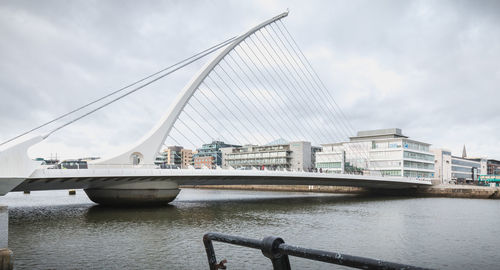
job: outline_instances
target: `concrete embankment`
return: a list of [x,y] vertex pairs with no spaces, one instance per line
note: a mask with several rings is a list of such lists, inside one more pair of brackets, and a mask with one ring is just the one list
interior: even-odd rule
[[[395,190],[392,192],[386,194],[391,195],[407,195],[421,197],[439,197],[462,198],[491,199],[500,199],[500,187],[490,187],[467,185],[435,185],[428,187],[423,187],[407,192],[399,193],[402,191]],[[355,187],[329,186],[312,186],[290,185],[283,185],[279,186],[271,185],[204,185],[202,186],[181,186],[181,188],[223,189],[238,190],[274,191],[310,192],[339,193],[366,194],[373,192],[367,189]]]
[[313,192],[336,193],[363,193],[368,192],[362,188],[353,187],[331,186],[315,186],[293,185],[229,185],[191,185],[184,185],[179,188],[190,188],[213,189],[218,189],[241,190],[271,191],[297,192]]
[[430,187],[422,188],[417,189],[416,196],[431,196],[440,197],[463,198],[491,199],[500,199],[500,187],[492,187],[469,185],[435,185]]

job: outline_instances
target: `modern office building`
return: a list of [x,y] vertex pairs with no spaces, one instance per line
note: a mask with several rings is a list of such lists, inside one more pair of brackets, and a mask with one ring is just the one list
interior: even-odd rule
[[[490,172],[494,170],[494,166],[489,166],[495,162],[495,161],[482,158],[470,158],[468,157],[464,146],[461,157],[452,155],[451,151],[443,149],[433,149],[432,151],[435,156],[435,180],[442,184],[457,183],[469,183],[476,182],[480,175],[490,174]],[[497,163],[500,167],[500,162]]]
[[500,161],[498,160],[492,159],[488,159],[487,162],[487,174],[490,175],[500,175]]
[[362,131],[357,132],[357,136],[351,137],[349,142],[345,142],[326,144],[322,145],[322,151],[316,154],[316,167],[323,171],[337,173],[376,174],[380,174],[384,176],[400,176],[422,178],[430,179],[434,177],[434,154],[429,151],[430,144],[409,139],[408,137],[403,135],[401,129],[394,128],[392,129],[386,129]]
[[435,158],[434,162],[435,172],[434,180],[441,184],[447,184],[451,183],[452,179],[451,162],[452,164],[452,155],[450,150],[442,149],[434,149],[430,150],[434,153],[434,158]]
[[181,150],[184,148],[181,146],[169,146],[161,152],[159,156],[156,157],[155,164],[160,166],[163,167],[170,167],[168,168],[177,167],[181,167],[182,160],[181,155]]
[[310,142],[302,141],[291,142],[287,143],[282,141],[276,144],[271,143],[271,144],[259,146],[257,145],[246,145],[242,147],[233,147],[221,149],[223,156],[223,168],[248,169],[256,168],[259,169],[280,170],[309,171],[313,170],[314,164],[314,153],[320,148],[316,147],[312,147]]
[[213,141],[209,144],[203,144],[201,148],[198,148],[196,153],[192,155],[194,163],[194,167],[198,169],[206,167],[207,168],[214,169],[218,166],[222,166],[222,157],[221,148],[230,147],[242,147],[238,145],[227,144],[221,141]]
[[474,182],[478,180],[478,176],[487,172],[487,160],[482,158],[469,158],[465,157],[451,156],[451,174],[452,180],[458,183],[470,183]]
[[155,159],[155,164],[160,166],[163,168],[187,168],[193,165],[193,154],[191,149],[185,149],[181,146],[170,146],[163,150],[163,152]]

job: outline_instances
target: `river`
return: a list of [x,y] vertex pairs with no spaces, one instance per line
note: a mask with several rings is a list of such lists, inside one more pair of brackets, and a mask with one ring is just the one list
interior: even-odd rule
[[[9,205],[9,248],[15,253],[15,269],[207,269],[207,260],[202,241],[203,234],[207,232],[218,232],[258,239],[271,235],[280,236],[289,244],[362,256],[425,267],[444,269],[500,269],[500,201],[475,199],[370,197],[334,194],[219,190],[183,189],[176,200],[166,207],[121,209],[101,207],[92,203],[80,189],[73,197],[65,191],[40,191],[29,194],[12,193],[0,198],[0,205]],[[271,269],[271,263],[259,251],[220,243],[213,243],[218,260],[227,259],[228,269]],[[333,269],[332,265],[291,257],[290,261],[293,269]]]

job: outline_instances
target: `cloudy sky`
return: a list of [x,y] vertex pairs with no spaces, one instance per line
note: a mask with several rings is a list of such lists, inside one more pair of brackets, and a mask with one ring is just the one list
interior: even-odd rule
[[[398,127],[410,138],[430,143],[435,147],[446,148],[459,155],[465,143],[470,156],[485,156],[500,159],[500,64],[500,1],[186,1],[3,1],[0,6],[0,142],[35,126],[226,39],[244,32],[258,23],[289,9],[291,13],[284,22],[333,95],[357,130]],[[46,156],[57,153],[61,157],[104,155],[137,140],[157,122],[180,90],[203,65],[203,61],[180,71],[154,85],[132,95],[83,120],[56,133],[29,151],[34,156]]]

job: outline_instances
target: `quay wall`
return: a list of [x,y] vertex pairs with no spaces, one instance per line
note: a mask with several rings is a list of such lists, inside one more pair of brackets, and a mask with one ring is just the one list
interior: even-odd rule
[[300,192],[313,192],[336,193],[364,193],[367,191],[362,188],[355,187],[333,186],[318,186],[296,185],[181,185],[180,188],[189,188],[212,189],[242,190],[270,191]]
[[[394,190],[390,193],[385,193],[389,195],[410,195],[420,197],[438,197],[461,198],[488,199],[500,199],[500,187],[490,187],[467,185],[435,185],[430,187],[421,187],[412,191],[411,193]],[[312,192],[335,193],[365,194],[370,193],[370,190],[357,187],[331,186],[315,186],[293,185],[218,185],[184,185],[179,188],[220,189],[235,190],[277,191],[298,192]]]
[[442,197],[459,198],[466,198],[489,199],[500,199],[500,188],[498,187],[477,186],[473,185],[435,185],[435,186],[417,189],[417,195],[424,196]]

